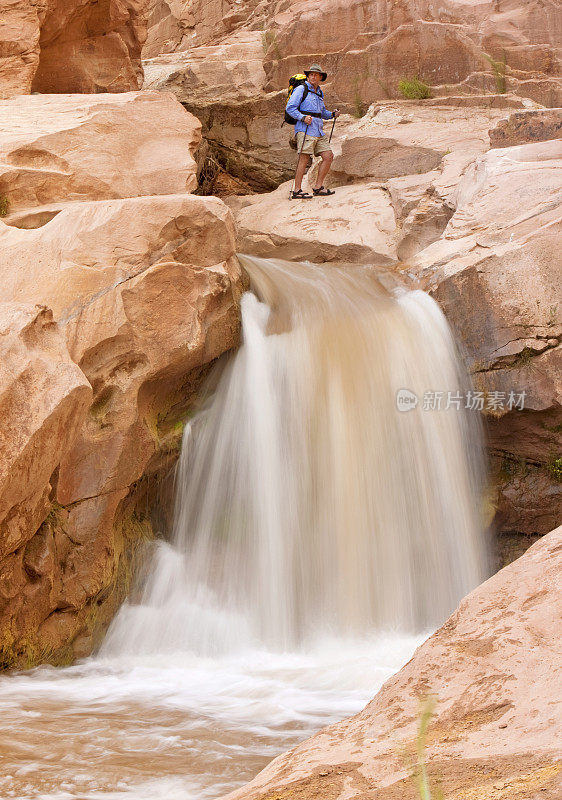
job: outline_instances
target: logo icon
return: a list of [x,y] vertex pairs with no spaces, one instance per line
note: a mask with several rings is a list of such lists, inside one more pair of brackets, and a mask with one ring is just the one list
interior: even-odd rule
[[396,406],[399,412],[405,412],[415,409],[418,403],[418,399],[417,395],[408,389],[402,388],[397,391],[396,396]]

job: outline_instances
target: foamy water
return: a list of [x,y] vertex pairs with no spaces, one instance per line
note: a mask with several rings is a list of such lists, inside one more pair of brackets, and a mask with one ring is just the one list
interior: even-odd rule
[[407,661],[421,637],[405,637],[388,635],[368,641],[320,642],[306,653],[274,653],[257,649],[222,658],[200,658],[187,654],[99,659],[66,669],[43,668],[0,680],[0,749],[1,755],[0,798],[59,800],[97,798],[108,800],[203,800],[215,798],[249,780],[275,756],[323,726],[360,710],[385,680]]

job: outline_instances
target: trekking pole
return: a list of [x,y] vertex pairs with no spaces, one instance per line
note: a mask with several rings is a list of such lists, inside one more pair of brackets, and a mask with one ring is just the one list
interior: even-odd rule
[[333,122],[331,131],[329,139],[329,143],[331,143],[332,138],[335,126],[336,120],[337,119],[334,115],[333,120]]
[[294,175],[292,186],[290,190],[289,199],[292,199],[292,195],[293,193],[296,180],[296,173],[300,159],[304,146],[306,139],[308,129],[310,125],[307,125],[305,131],[303,140],[300,151],[298,152],[297,163],[295,170],[295,177]]

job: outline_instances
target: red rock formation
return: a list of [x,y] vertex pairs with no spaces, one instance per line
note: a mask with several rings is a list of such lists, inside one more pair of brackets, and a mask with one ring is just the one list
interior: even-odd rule
[[71,0],[38,0],[0,0],[0,98],[32,91],[44,92],[118,92],[141,88],[143,75],[140,59],[141,49],[146,37],[146,25],[148,10],[147,0]]
[[[414,268],[422,269],[432,290],[466,348],[477,386],[489,396],[498,392],[505,402],[487,416],[488,438],[499,488],[497,522],[501,530],[544,534],[562,519],[562,484],[551,468],[562,453],[562,310],[558,302],[560,283],[558,244],[562,222],[562,198],[560,176],[562,165],[562,141],[553,140],[490,151],[472,165],[458,186],[454,200],[456,210],[439,240],[413,258]],[[506,404],[510,391],[525,391],[524,410],[509,410]]]

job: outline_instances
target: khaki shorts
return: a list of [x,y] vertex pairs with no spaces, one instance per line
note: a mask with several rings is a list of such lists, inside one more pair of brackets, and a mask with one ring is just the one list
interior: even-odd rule
[[301,131],[296,134],[297,142],[297,152],[313,156],[319,156],[321,153],[331,151],[331,147],[327,136],[317,137],[313,137],[307,134],[303,147],[303,140],[305,136],[305,133]]

